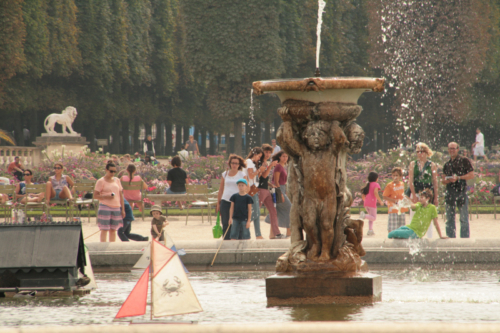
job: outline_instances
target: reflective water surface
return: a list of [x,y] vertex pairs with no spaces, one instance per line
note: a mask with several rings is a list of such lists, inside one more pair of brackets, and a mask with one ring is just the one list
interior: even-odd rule
[[[265,277],[270,276],[271,272],[202,272],[190,274],[190,280],[205,312],[181,316],[167,317],[167,321],[196,321],[200,324],[210,323],[313,321],[416,321],[481,322],[500,322],[500,271],[432,271],[415,269],[402,271],[371,271],[383,276],[383,289],[382,302],[371,305],[335,305],[280,307],[267,307],[265,293]],[[79,298],[41,299],[16,299],[0,298],[0,328],[10,326],[110,324],[142,272],[134,272],[125,274],[96,274],[99,288],[90,295]],[[133,320],[148,320],[149,316],[145,316]]]

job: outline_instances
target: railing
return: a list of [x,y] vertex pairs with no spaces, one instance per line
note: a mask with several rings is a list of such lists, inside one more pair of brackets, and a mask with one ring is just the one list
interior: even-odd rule
[[22,165],[29,166],[37,166],[41,161],[41,148],[35,147],[6,146],[0,146],[0,165],[6,166],[12,162],[13,162],[15,157],[20,157],[20,161]]

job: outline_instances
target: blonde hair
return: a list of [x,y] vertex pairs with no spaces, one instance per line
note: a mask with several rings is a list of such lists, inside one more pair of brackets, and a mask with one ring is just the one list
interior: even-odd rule
[[421,149],[425,151],[428,157],[431,157],[434,153],[429,147],[427,144],[420,142],[416,145],[416,149],[420,148]]

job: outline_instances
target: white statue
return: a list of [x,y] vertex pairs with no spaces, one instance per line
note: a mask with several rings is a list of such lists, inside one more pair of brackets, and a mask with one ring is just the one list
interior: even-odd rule
[[[77,115],[77,111],[75,107],[69,106],[63,110],[61,114],[53,113],[46,117],[44,124],[45,129],[49,135],[61,135],[60,133],[55,132],[54,128],[56,123],[62,125],[62,135],[76,135],[80,135],[72,129],[72,125]],[[69,134],[66,130],[67,127],[69,130]]]

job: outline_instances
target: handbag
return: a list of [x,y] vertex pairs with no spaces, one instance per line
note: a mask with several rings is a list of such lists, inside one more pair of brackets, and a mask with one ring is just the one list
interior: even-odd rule
[[258,194],[259,188],[257,186],[256,187],[254,183],[250,188],[249,193],[248,191],[248,195],[252,196],[253,197],[257,192]]
[[276,202],[277,204],[282,203],[284,202],[282,192],[280,188],[281,187],[276,187],[275,190],[276,198]]
[[222,227],[220,221],[220,212],[218,212],[217,216],[216,225],[214,225],[212,229],[213,235],[214,238],[217,239],[221,237],[223,233]]

